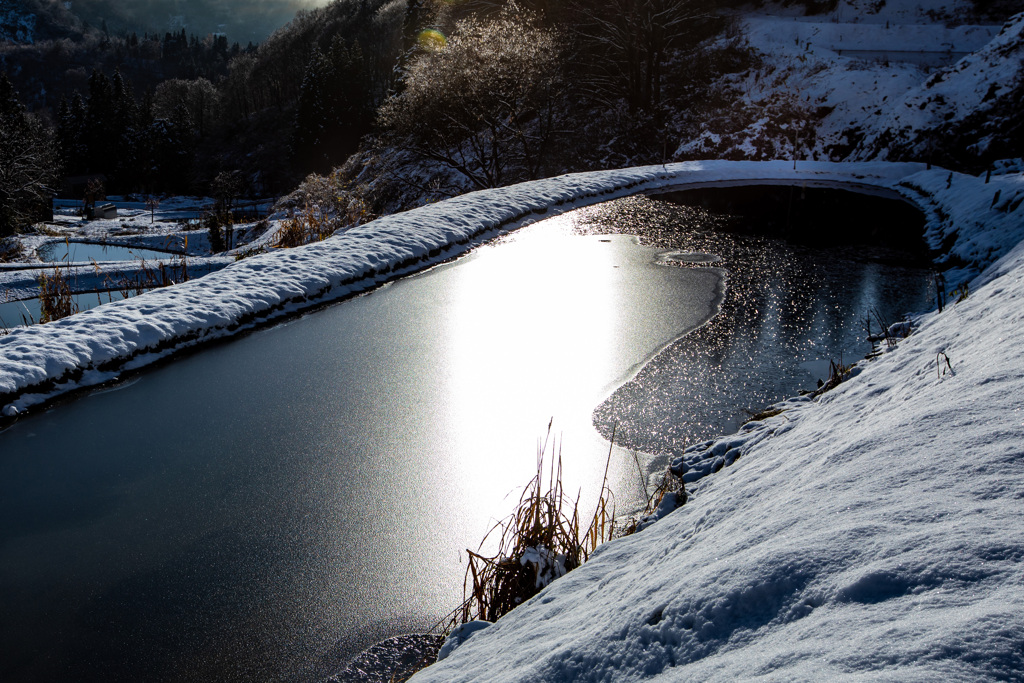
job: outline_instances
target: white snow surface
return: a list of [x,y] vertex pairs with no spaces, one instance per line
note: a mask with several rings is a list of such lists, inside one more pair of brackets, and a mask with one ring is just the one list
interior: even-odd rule
[[248,258],[204,277],[96,308],[49,324],[17,328],[0,338],[0,406],[14,405],[20,412],[67,391],[111,380],[121,370],[141,367],[184,347],[237,333],[256,325],[365,291],[395,277],[446,260],[501,232],[561,211],[633,193],[696,184],[742,184],[764,182],[843,186],[874,192],[900,192],[930,212],[929,236],[936,244],[956,230],[961,230],[951,252],[963,262],[959,274],[977,273],[1024,236],[1019,197],[1024,197],[1022,174],[996,176],[1003,191],[1000,201],[986,208],[991,198],[982,179],[926,169],[922,164],[799,162],[795,171],[791,162],[706,161],[574,174],[473,193],[384,218],[344,231],[320,243]]
[[[969,298],[917,318],[912,335],[856,368],[853,377],[818,398],[793,398],[778,405],[784,412],[714,441],[695,445],[685,455],[692,495],[688,503],[637,534],[604,544],[587,562],[414,677],[415,682],[501,681],[776,680],[1024,681],[1024,272],[1023,213],[990,208],[993,185],[956,176],[948,189],[946,172],[919,174],[906,182],[926,194],[959,234],[952,251],[982,267],[987,254],[999,259],[971,282]],[[1002,179],[1020,192],[1021,175]]]
[[[965,15],[966,3],[893,0],[886,2],[846,0],[830,14],[797,17],[792,11],[773,5],[759,12],[744,12],[739,26],[745,41],[760,57],[760,65],[745,72],[724,77],[720,86],[728,106],[679,143],[676,155],[760,159],[791,157],[877,160],[889,158],[928,158],[932,151],[926,133],[973,121],[984,122],[1008,115],[996,106],[1015,91],[1024,76],[1024,12],[1009,18],[1003,26],[961,22],[978,19]],[[992,136],[982,134],[969,151],[982,155],[993,143]],[[793,135],[792,123],[807,122],[807,129]]]

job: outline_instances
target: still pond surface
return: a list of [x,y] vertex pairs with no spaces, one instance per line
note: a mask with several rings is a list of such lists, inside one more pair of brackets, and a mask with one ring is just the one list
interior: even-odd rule
[[[461,600],[462,548],[474,548],[495,520],[507,515],[535,467],[537,443],[552,416],[561,439],[567,491],[582,490],[585,505],[596,496],[608,449],[591,420],[622,420],[631,445],[666,454],[679,445],[679,435],[642,440],[638,414],[623,406],[623,391],[655,392],[644,370],[685,343],[715,310],[737,305],[721,291],[727,268],[742,267],[729,244],[735,238],[706,230],[686,249],[692,225],[671,226],[676,242],[626,236],[592,210],[543,221],[461,259],[355,299],[196,353],[22,420],[0,434],[0,532],[0,678],[7,680],[321,680],[360,649],[385,636],[428,628]],[[844,336],[829,332],[835,300],[824,297],[807,333],[821,339],[821,348],[792,360],[799,386],[813,386],[814,373],[800,364],[835,356]],[[610,478],[621,510],[635,504],[641,490],[632,455],[616,448]],[[866,293],[852,305],[909,306],[870,299],[868,291],[887,291],[885,269],[866,261],[846,274],[855,290]],[[765,317],[787,320],[788,297],[766,298]],[[657,200],[641,199],[626,210],[651,209],[649,221],[662,220]],[[770,389],[781,396],[795,392],[791,382]]]
[[[0,303],[0,330],[7,329],[12,329],[18,326],[36,324],[41,320],[41,301],[37,298],[17,300]],[[106,303],[127,298],[133,294],[128,291],[115,291],[89,292],[70,295],[74,307],[79,312],[86,311]]]
[[80,263],[112,261],[131,261],[140,260],[169,262],[175,258],[174,254],[168,252],[142,248],[96,243],[55,241],[48,243],[38,248],[37,253],[40,259],[46,262],[55,263],[59,262]]

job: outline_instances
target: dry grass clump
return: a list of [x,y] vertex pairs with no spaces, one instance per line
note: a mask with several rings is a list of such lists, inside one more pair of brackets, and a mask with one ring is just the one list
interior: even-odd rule
[[32,226],[31,232],[35,234],[53,237],[65,237],[65,233],[59,229],[50,226],[44,223],[38,223]]
[[969,286],[967,282],[963,282],[955,289],[949,293],[950,298],[955,298],[955,303],[960,303],[969,298]]
[[762,421],[778,415],[786,411],[782,408],[773,407],[757,412],[750,412],[750,418],[745,422]]
[[[5,289],[0,294],[0,304],[17,301],[11,290]],[[3,336],[11,332],[10,324],[17,322],[5,320],[0,317],[0,336]],[[30,316],[23,312],[20,316],[22,324],[26,326],[34,323]]]
[[682,477],[682,464],[679,470],[675,470],[671,465],[667,467],[653,491],[649,491],[644,471],[635,452],[633,454],[644,490],[646,501],[644,509],[638,514],[633,516],[623,528],[620,535],[625,536],[634,534],[650,523],[652,518],[667,501],[670,505],[663,513],[682,507],[687,502],[687,494],[685,488],[685,483]]
[[[119,271],[106,275],[104,279],[104,291],[108,292],[108,301],[114,300],[109,292],[114,291],[120,292],[124,298],[141,294],[149,290],[172,285],[189,279],[187,255],[182,254],[174,261],[167,263],[159,262],[151,266],[143,259],[139,259],[139,268],[131,273],[127,273]],[[66,261],[63,268],[59,265],[55,266],[52,272],[45,270],[41,271],[38,278],[41,308],[39,324],[51,322],[79,313],[79,307],[75,300],[69,277],[65,274],[69,267]],[[102,273],[99,265],[93,260],[93,266],[97,274]],[[96,292],[99,302],[103,303],[100,292]]]
[[360,225],[371,218],[370,208],[365,198],[365,189],[344,180],[342,173],[337,169],[327,177],[314,174],[308,175],[293,193],[278,203],[277,208],[287,210],[293,216],[281,227],[275,247],[288,248],[323,240],[341,229]]
[[54,268],[52,273],[41,271],[38,278],[39,286],[39,299],[41,304],[40,317],[40,323],[52,322],[72,315],[78,312],[78,307],[73,298],[69,280],[59,265]]
[[129,273],[117,271],[107,275],[104,279],[105,289],[120,292],[125,298],[138,295],[150,290],[185,282],[190,279],[187,258],[184,254],[176,260],[168,263],[158,262],[153,265],[148,265],[145,259],[139,259],[139,268]]
[[[495,532],[500,534],[497,554],[490,557],[468,550],[469,561],[464,586],[465,602],[450,616],[449,627],[475,620],[494,621],[539,592],[552,581],[580,566],[601,543],[611,538],[614,526],[613,496],[607,485],[607,462],[600,496],[595,512],[585,529],[581,529],[579,497],[574,500],[567,497],[562,486],[562,469],[560,448],[552,441],[550,423],[547,436],[538,447],[536,474],[524,491],[513,513],[493,527],[481,543],[481,547]],[[546,464],[549,443],[551,447],[551,460]]]
[[274,246],[280,248],[291,248],[314,242],[322,241],[334,233],[339,226],[334,218],[320,206],[307,204],[305,209],[286,221],[284,223],[278,233]]
[[853,364],[843,364],[842,359],[837,363],[833,360],[828,361],[830,362],[829,376],[827,380],[823,382],[819,381],[819,387],[814,391],[809,396],[816,397],[833,389],[845,380],[849,375],[853,368]]

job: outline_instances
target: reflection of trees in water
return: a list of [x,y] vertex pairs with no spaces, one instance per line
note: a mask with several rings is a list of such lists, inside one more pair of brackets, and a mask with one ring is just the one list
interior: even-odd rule
[[[607,439],[617,423],[616,442],[626,447],[657,454],[677,453],[688,445],[737,429],[750,414],[801,390],[814,388],[817,378],[799,364],[806,361],[857,360],[870,351],[861,322],[873,308],[892,321],[909,311],[926,309],[932,301],[928,273],[920,267],[884,266],[863,257],[862,251],[846,247],[815,249],[760,237],[713,231],[727,225],[727,218],[698,209],[640,197],[623,200],[585,212],[578,228],[586,232],[626,232],[640,235],[642,241],[668,249],[716,254],[723,259],[718,265],[729,271],[728,288],[718,317],[670,346],[594,411],[595,425]],[[889,251],[887,259],[900,256]]]

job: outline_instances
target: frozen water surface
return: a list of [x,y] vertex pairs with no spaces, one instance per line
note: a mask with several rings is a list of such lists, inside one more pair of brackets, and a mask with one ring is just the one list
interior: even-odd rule
[[[721,301],[722,271],[739,263],[719,244],[664,245],[619,234],[589,234],[579,217],[566,216],[519,231],[499,244],[337,306],[181,358],[114,391],[98,392],[20,421],[0,436],[0,514],[8,521],[0,547],[0,586],[8,615],[3,627],[5,680],[55,677],[71,669],[84,678],[310,678],[333,671],[350,655],[380,638],[428,626],[461,598],[460,549],[473,547],[533,473],[536,441],[552,416],[562,439],[566,489],[595,494],[608,446],[591,428],[591,412],[603,399],[642,384],[643,372],[680,345],[671,342],[702,324]],[[626,508],[640,486],[629,454],[614,452],[612,483]],[[658,265],[669,250],[722,256],[714,268]],[[788,279],[770,280],[772,296],[785,297]],[[706,394],[712,379],[698,376],[692,383]],[[721,390],[739,395],[745,387],[738,382]],[[762,261],[786,268],[770,251]],[[827,326],[832,315],[820,315],[814,325]],[[781,335],[786,325],[762,327]]]
[[66,261],[70,263],[114,261],[131,261],[135,260],[158,261],[167,262],[177,257],[173,254],[168,252],[141,248],[94,243],[57,241],[49,243],[39,248],[37,252],[40,259],[47,262],[57,262]]
[[[657,265],[658,249],[638,246],[631,236],[585,237],[571,234],[571,221],[562,217],[519,231],[499,244],[347,302],[176,360],[114,391],[96,392],[20,421],[0,435],[0,516],[5,519],[0,546],[0,593],[4,601],[2,676],[6,681],[52,679],[73,670],[79,679],[217,679],[321,676],[379,638],[428,627],[461,600],[460,550],[476,546],[497,517],[505,516],[535,467],[536,442],[552,417],[562,441],[566,489],[584,491],[584,506],[596,495],[608,447],[590,424],[590,410],[624,377],[673,339],[704,322],[720,301],[722,274],[715,269],[685,269]],[[631,459],[619,452],[612,471],[621,506],[628,504],[637,487]]]

